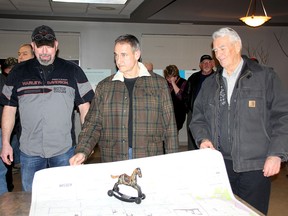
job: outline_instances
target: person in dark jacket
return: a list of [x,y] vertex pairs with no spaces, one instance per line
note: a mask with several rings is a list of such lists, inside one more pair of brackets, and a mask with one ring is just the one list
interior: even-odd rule
[[187,82],[186,86],[184,90],[184,101],[186,105],[187,109],[187,128],[188,146],[188,150],[193,150],[198,148],[192,135],[189,127],[190,121],[191,123],[193,108],[194,102],[205,79],[214,73],[213,67],[215,66],[215,63],[213,59],[210,55],[202,55],[200,59],[200,61],[199,66],[201,70],[198,72],[193,73],[188,79]]
[[168,65],[164,70],[164,76],[167,81],[170,91],[173,103],[175,117],[176,119],[177,128],[178,132],[182,128],[186,118],[186,109],[184,101],[183,93],[187,82],[185,79],[181,78],[179,74],[179,70],[176,65]]
[[237,32],[230,28],[226,27],[220,29],[213,33],[213,50],[222,68],[206,79],[195,101],[190,128],[197,144],[202,149],[207,148],[216,149],[222,153],[230,183],[234,194],[235,194],[254,207],[266,215],[268,211],[271,184],[269,177],[279,173],[281,165],[281,161],[287,161],[288,119],[288,95],[279,78],[272,68],[261,65],[245,56],[241,56],[242,42]]
[[[15,123],[10,140],[11,146],[13,149],[13,151],[14,163],[10,165],[5,164],[7,168],[6,178],[7,186],[9,192],[12,192],[14,188],[13,179],[13,175],[14,171],[19,172],[19,170],[14,170],[15,165],[20,163],[20,158],[19,141],[17,135],[17,126],[19,126]],[[1,79],[0,84],[0,92],[1,92],[5,84],[7,77],[8,76],[10,72],[17,63],[17,59],[13,57],[9,57],[5,59],[2,69],[2,73],[0,79]],[[0,106],[0,127],[1,125],[2,119],[3,106],[1,104]],[[0,132],[1,146],[2,144],[2,127],[1,127],[0,128]],[[18,116],[16,113],[16,119],[18,120]],[[15,121],[18,123],[20,121]]]
[[[12,193],[14,186],[13,184],[12,165],[6,165],[0,158],[0,195],[8,191]],[[17,59],[13,57],[8,57],[1,66],[0,81],[0,92],[2,91],[3,87],[4,86],[8,75],[12,69],[17,63]],[[13,136],[11,136],[11,140],[10,140],[12,148],[15,149],[19,149],[19,142],[13,130]],[[2,117],[3,107],[4,106],[0,105],[0,153],[2,149],[2,129],[1,125]]]

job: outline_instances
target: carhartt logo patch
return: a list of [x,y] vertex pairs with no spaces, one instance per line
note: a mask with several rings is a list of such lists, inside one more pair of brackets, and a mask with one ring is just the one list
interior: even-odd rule
[[256,101],[254,100],[249,100],[248,105],[248,107],[253,108],[257,107],[256,106]]

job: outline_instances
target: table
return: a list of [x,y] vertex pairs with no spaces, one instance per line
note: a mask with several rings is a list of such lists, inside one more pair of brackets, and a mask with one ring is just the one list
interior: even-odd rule
[[[28,216],[29,214],[31,202],[31,198],[32,194],[29,192],[8,192],[0,196],[0,215],[3,216]],[[235,196],[238,200],[256,212],[261,216],[264,215],[251,206],[240,198],[236,196]]]

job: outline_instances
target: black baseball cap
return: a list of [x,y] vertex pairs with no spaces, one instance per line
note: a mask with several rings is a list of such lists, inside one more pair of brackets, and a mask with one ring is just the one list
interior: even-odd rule
[[35,42],[37,47],[43,46],[44,45],[54,47],[54,43],[56,39],[55,33],[52,28],[48,27],[50,26],[43,25],[42,26],[36,27],[33,32],[31,38],[33,42]]
[[203,55],[202,57],[201,55],[200,62],[200,63],[205,60],[208,59],[208,60],[212,60],[212,57],[209,55]]

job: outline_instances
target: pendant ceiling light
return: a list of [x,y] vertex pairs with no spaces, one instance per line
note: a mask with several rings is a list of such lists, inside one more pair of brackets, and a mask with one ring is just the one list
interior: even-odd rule
[[[264,13],[264,15],[256,15],[257,1],[257,0],[251,0],[250,1],[249,7],[248,9],[245,17],[241,17],[240,20],[244,22],[247,25],[251,27],[258,27],[262,25],[266,22],[270,20],[271,18],[269,15],[268,17],[262,0],[259,0],[261,3],[261,7]],[[250,11],[250,10],[252,11],[251,15],[249,15]],[[253,7],[252,10],[251,9],[251,6]],[[253,2],[254,1],[254,5]],[[252,5],[253,4],[253,6]]]
[[125,4],[127,0],[52,0],[53,2],[57,2],[74,3],[82,3],[99,4]]

